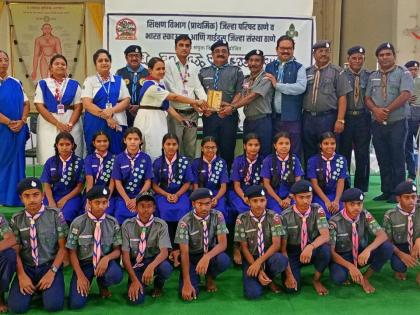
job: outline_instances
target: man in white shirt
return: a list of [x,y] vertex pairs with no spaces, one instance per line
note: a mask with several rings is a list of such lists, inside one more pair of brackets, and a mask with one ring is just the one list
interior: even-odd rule
[[[164,82],[168,91],[186,96],[192,98],[207,100],[207,96],[198,78],[198,67],[187,59],[191,51],[192,41],[188,35],[179,35],[175,40],[175,58],[168,59],[165,63],[165,75]],[[188,128],[168,115],[168,129],[170,133],[176,134],[179,140],[179,145],[181,154],[193,159],[195,154],[197,135],[197,127]],[[170,102],[170,105],[179,113],[187,119],[197,123],[199,115],[191,105],[174,102]]]

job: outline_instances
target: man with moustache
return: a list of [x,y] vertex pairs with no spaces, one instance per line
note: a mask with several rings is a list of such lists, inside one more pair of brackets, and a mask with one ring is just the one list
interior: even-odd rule
[[352,89],[344,73],[344,70],[335,65],[331,64],[331,45],[330,41],[322,40],[315,43],[312,48],[315,61],[314,65],[306,69],[307,81],[307,86],[303,98],[303,145],[305,160],[319,152],[318,144],[320,136],[324,133],[328,131],[338,134],[343,133],[345,122],[345,116],[347,104],[346,96]]
[[369,185],[370,161],[371,119],[370,114],[364,103],[364,98],[367,84],[370,72],[363,68],[365,57],[365,48],[361,46],[354,46],[347,50],[349,67],[344,72],[354,92],[347,94],[347,108],[345,116],[346,126],[340,137],[339,152],[346,158],[349,171],[350,172],[350,163],[353,149],[354,150],[356,166],[355,169],[354,186],[367,193]]
[[[184,34],[175,37],[175,49],[176,57],[165,61],[165,75],[164,80],[166,88],[171,92],[189,97],[195,99],[207,100],[207,96],[198,77],[198,69],[195,64],[188,60],[189,55],[191,50],[192,42],[188,35]],[[176,134],[179,140],[179,146],[181,154],[191,159],[195,158],[197,137],[197,127],[188,128],[170,115],[168,115],[168,129],[170,133]],[[197,125],[199,114],[191,105],[171,101],[170,103],[173,108],[184,117]]]
[[379,166],[381,179],[381,188],[382,194],[374,198],[375,201],[386,200],[390,203],[396,202],[396,197],[394,193],[395,187],[405,179],[405,146],[407,131],[407,124],[406,111],[408,108],[408,102],[413,91],[413,80],[411,74],[407,69],[395,64],[396,58],[394,46],[391,43],[387,42],[379,45],[375,52],[379,65],[379,69],[370,75],[366,91],[365,102],[373,117],[372,128],[372,139],[376,154]]
[[270,80],[275,90],[273,102],[273,121],[272,125],[273,131],[273,136],[280,132],[284,131],[289,133],[291,138],[291,151],[295,154],[300,157],[302,152],[301,126],[302,114],[302,102],[307,83],[305,67],[297,61],[294,56],[295,43],[293,38],[283,34],[278,40],[276,50],[278,59],[268,64],[265,69],[266,73],[266,78]]
[[131,97],[129,106],[126,111],[128,127],[132,127],[137,111],[139,107],[139,100],[140,90],[142,86],[142,79],[148,75],[148,70],[141,64],[142,60],[142,51],[140,46],[136,45],[131,45],[126,48],[124,52],[127,65],[120,69],[115,73],[123,78]]
[[243,83],[243,88],[241,98],[236,102],[232,104],[235,110],[243,106],[244,107],[245,120],[243,126],[243,133],[244,137],[250,133],[256,133],[259,137],[261,146],[260,153],[262,157],[266,157],[271,151],[272,134],[271,105],[272,96],[274,91],[270,81],[265,78],[265,71],[263,70],[264,62],[264,56],[263,51],[257,49],[249,52],[245,57],[247,63],[250,70],[250,75],[246,76]]
[[[235,103],[241,96],[242,85],[244,78],[242,70],[239,67],[231,65],[228,62],[230,52],[228,42],[222,39],[215,42],[211,47],[213,61],[211,65],[200,70],[199,74],[199,78],[206,92],[217,96],[217,98],[221,98],[222,103],[220,111],[216,112],[210,111],[204,111],[203,122],[203,137],[212,136],[216,138],[221,157],[226,161],[229,168],[232,164],[234,157],[234,153],[236,142],[236,134],[238,126],[239,116],[234,106],[229,104]],[[207,99],[210,106],[212,101]]]

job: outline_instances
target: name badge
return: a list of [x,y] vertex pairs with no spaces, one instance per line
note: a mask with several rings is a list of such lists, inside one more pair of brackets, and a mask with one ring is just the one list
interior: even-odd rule
[[65,106],[62,104],[58,104],[57,107],[57,113],[60,114],[60,115],[65,114]]

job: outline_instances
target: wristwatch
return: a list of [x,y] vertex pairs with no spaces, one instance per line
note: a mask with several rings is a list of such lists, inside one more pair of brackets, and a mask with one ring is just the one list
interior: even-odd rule
[[58,268],[56,266],[52,265],[51,265],[50,269],[53,273],[57,273],[58,272]]
[[339,119],[337,119],[337,122],[339,122],[343,124],[344,125],[345,124],[345,120]]

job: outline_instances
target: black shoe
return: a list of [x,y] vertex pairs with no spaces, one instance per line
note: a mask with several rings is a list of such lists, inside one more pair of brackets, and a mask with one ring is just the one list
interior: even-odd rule
[[373,201],[384,201],[388,200],[391,196],[391,195],[387,193],[384,193],[378,196],[373,198]]
[[391,195],[387,201],[387,203],[397,203],[396,196],[397,195]]

